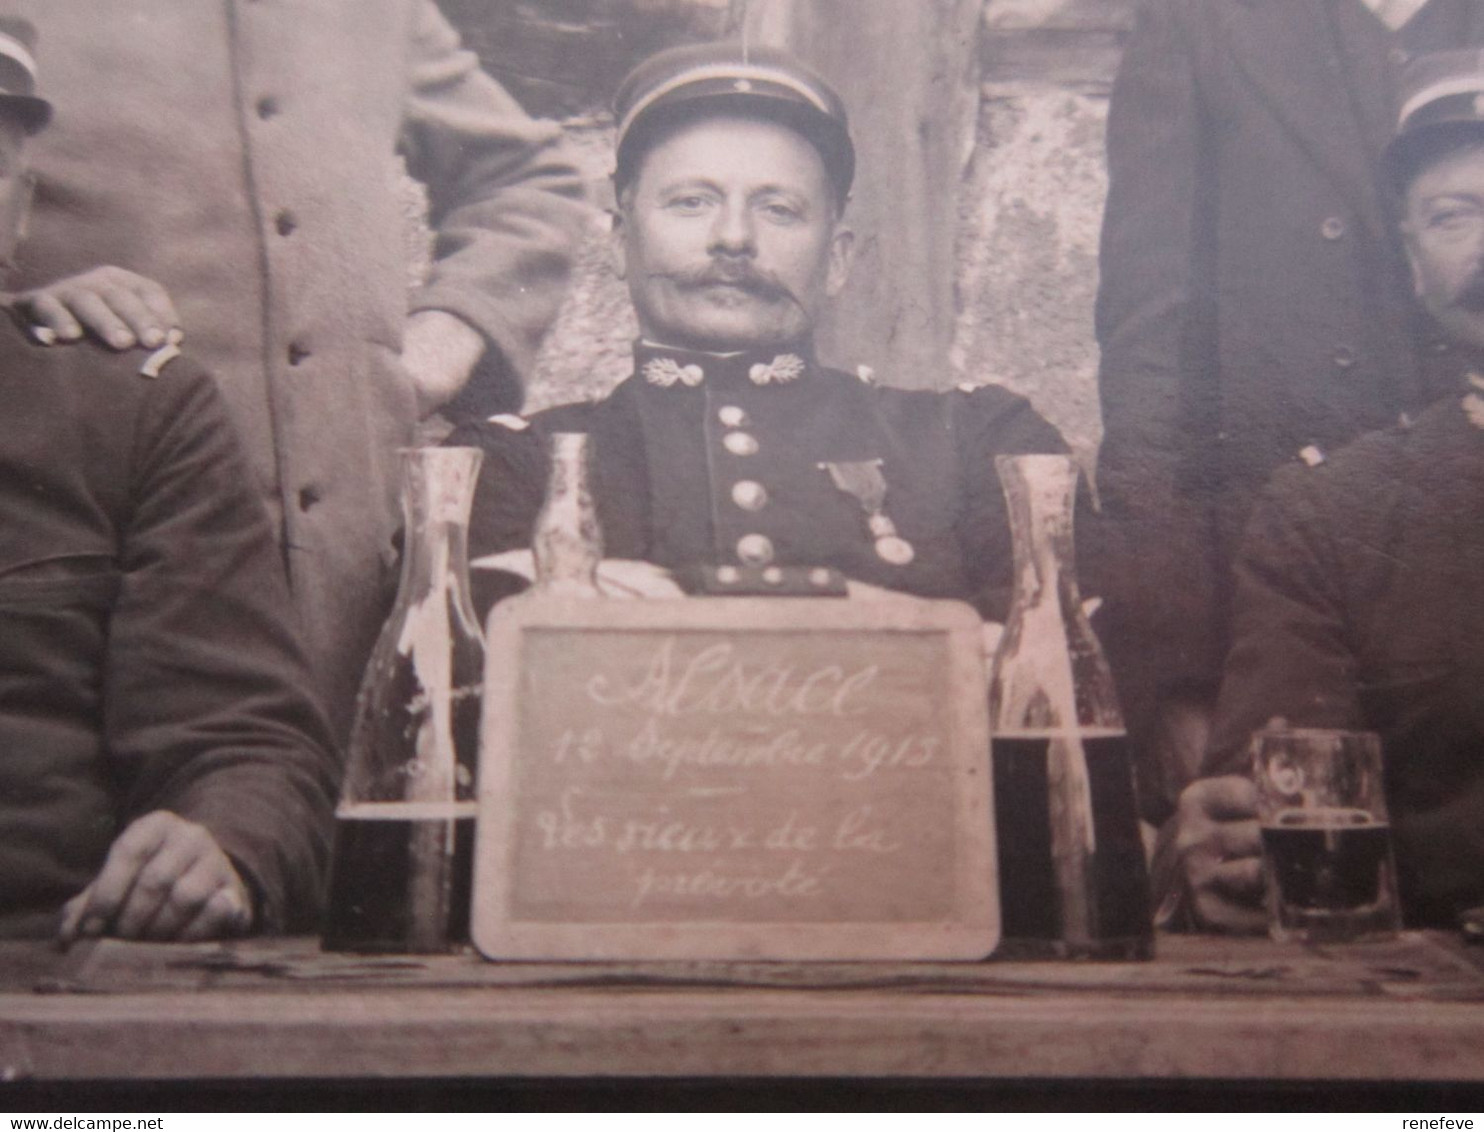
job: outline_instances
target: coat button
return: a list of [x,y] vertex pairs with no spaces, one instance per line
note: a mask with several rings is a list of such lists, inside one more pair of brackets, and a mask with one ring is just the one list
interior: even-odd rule
[[1339,346],[1333,351],[1332,358],[1333,365],[1338,369],[1347,370],[1353,367],[1357,360],[1353,351],[1344,346]]
[[721,423],[728,428],[739,428],[747,423],[747,415],[743,409],[734,405],[726,405],[719,408],[718,417]]
[[1330,216],[1323,220],[1321,226],[1321,233],[1324,239],[1330,241],[1338,241],[1346,235],[1346,225],[1343,219],[1337,216]]
[[290,365],[296,367],[300,365],[304,360],[311,356],[311,351],[299,342],[292,342],[287,349],[287,358]]
[[289,210],[284,210],[277,213],[275,217],[275,226],[279,236],[288,237],[298,226],[297,220]]
[[768,503],[768,494],[765,488],[759,482],[748,480],[742,480],[734,484],[731,490],[731,496],[735,504],[744,511],[755,512],[760,511]]
[[775,555],[774,546],[769,538],[760,534],[750,534],[742,537],[737,544],[736,551],[739,559],[746,565],[762,567],[771,564]]
[[758,443],[755,437],[748,433],[737,431],[726,433],[723,439],[723,444],[727,451],[733,455],[741,457],[754,456],[758,451]]
[[260,119],[267,120],[278,115],[281,109],[279,101],[274,96],[264,96],[256,102],[256,113]]
[[299,508],[306,513],[322,500],[322,494],[319,488],[310,485],[301,488],[298,494]]

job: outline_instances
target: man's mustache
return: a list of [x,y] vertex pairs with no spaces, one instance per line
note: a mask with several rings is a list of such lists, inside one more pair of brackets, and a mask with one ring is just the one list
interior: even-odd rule
[[681,287],[700,288],[715,286],[727,286],[742,290],[764,300],[775,301],[779,300],[798,301],[791,290],[776,276],[745,261],[714,261],[703,267],[677,270],[665,273],[670,280]]

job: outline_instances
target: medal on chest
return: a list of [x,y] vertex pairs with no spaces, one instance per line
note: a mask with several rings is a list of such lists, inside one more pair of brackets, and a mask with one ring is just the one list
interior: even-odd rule
[[882,460],[821,462],[818,466],[828,472],[836,488],[856,499],[865,512],[869,531],[874,541],[874,550],[879,558],[890,565],[900,567],[910,564],[915,557],[915,550],[910,542],[899,535],[894,523],[884,510],[887,485],[881,469]]

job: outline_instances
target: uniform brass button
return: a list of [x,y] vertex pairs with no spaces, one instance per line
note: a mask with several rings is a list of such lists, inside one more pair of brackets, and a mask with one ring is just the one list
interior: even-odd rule
[[831,575],[829,570],[825,568],[816,568],[810,571],[809,578],[811,584],[817,587],[821,587],[828,586],[831,582]]
[[1356,356],[1348,347],[1340,346],[1335,349],[1332,355],[1333,364],[1339,369],[1348,370],[1356,364]]
[[768,494],[765,488],[759,482],[748,480],[742,480],[732,485],[731,494],[733,501],[739,508],[751,512],[760,511],[768,503]]
[[297,228],[298,222],[291,212],[284,210],[276,214],[275,221],[275,227],[280,236],[287,237]]
[[728,452],[735,456],[744,457],[755,455],[758,451],[758,443],[755,437],[748,433],[737,431],[726,433],[722,443]]
[[735,567],[729,566],[722,566],[717,569],[716,577],[719,582],[726,585],[734,585],[738,583],[740,579],[740,573]]
[[739,428],[747,423],[747,413],[741,408],[734,405],[725,405],[718,410],[718,417],[722,424],[729,428]]
[[1346,224],[1342,218],[1335,216],[1331,216],[1323,220],[1321,227],[1321,233],[1324,239],[1330,241],[1338,241],[1346,235]]
[[781,569],[777,567],[767,567],[762,574],[762,578],[765,583],[772,586],[777,586],[782,584],[783,580],[783,573]]
[[768,537],[760,534],[748,534],[739,539],[736,550],[739,559],[745,564],[751,566],[765,566],[771,563],[775,555],[773,544]]

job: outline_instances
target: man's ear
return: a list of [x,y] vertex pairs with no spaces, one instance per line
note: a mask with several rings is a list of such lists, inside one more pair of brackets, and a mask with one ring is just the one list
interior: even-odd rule
[[610,231],[608,235],[608,246],[610,263],[617,278],[626,281],[627,275],[626,234],[622,209],[610,212]]
[[18,242],[24,242],[29,235],[37,182],[36,174],[28,171],[24,175],[23,186],[18,194],[19,200],[16,206],[15,227]]
[[843,222],[837,222],[830,244],[828,269],[826,281],[826,294],[830,297],[835,297],[842,291],[848,279],[853,259],[855,244],[855,233]]
[[11,191],[0,195],[0,250],[0,267],[13,268],[16,262],[16,247],[24,241],[28,231],[35,185],[35,178],[29,173],[20,173]]
[[1400,231],[1407,260],[1409,265],[1414,294],[1417,298],[1421,299],[1423,295],[1423,283],[1419,266],[1419,260],[1416,246],[1417,240],[1415,227],[1410,220],[1402,220],[1398,226]]

